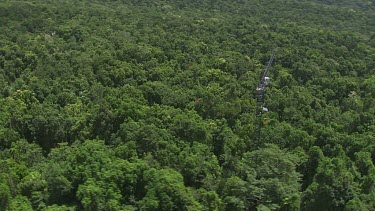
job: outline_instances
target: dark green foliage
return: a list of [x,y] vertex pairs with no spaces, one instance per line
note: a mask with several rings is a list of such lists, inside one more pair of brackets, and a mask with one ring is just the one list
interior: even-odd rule
[[334,148],[336,156],[332,158],[325,158],[320,162],[315,174],[313,183],[306,190],[303,195],[304,202],[302,208],[306,210],[321,209],[327,210],[338,209],[340,210],[344,208],[347,203],[355,198],[358,193],[358,184],[355,180],[358,175],[352,161],[347,157],[346,157],[344,152],[340,145]]
[[[112,0],[16,1],[0,1],[0,210],[289,210],[373,210],[375,202],[375,81],[374,2],[362,0],[275,0],[269,1],[247,0],[194,0],[132,0],[128,1]],[[253,92],[272,51],[276,49],[276,59],[270,71],[271,83],[266,92],[265,106],[270,110],[259,117],[255,115],[256,100]],[[258,119],[262,123],[258,134]]]

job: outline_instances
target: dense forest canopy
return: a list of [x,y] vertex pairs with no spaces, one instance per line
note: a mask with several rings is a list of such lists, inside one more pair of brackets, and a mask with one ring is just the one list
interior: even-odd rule
[[[368,0],[166,0],[39,0],[25,1],[3,0],[0,4],[0,210],[298,210],[374,210],[375,200],[375,2]],[[273,49],[276,51],[276,58],[270,72],[271,83],[266,92],[265,103],[269,111],[257,118],[254,91]],[[257,130],[259,119],[267,119],[269,124],[261,124],[259,134]]]

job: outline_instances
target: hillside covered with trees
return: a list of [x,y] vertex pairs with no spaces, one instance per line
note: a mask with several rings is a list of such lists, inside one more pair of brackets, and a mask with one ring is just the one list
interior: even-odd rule
[[[27,1],[1,0],[0,5],[0,211],[31,210],[208,210],[374,210],[375,193],[375,2],[368,0],[119,0],[33,0]],[[266,92],[265,104],[269,111],[257,118],[254,90],[273,50],[277,53],[270,73],[271,83]],[[257,136],[258,118],[268,118],[268,125],[263,123]]]

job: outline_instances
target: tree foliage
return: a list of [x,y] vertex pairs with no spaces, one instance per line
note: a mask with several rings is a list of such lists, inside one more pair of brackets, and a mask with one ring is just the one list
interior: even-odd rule
[[[19,1],[7,0],[0,3],[0,210],[267,210],[372,210],[375,202],[375,81],[374,2],[363,0],[299,0],[276,0],[268,1],[246,0],[191,1],[151,0],[111,0]],[[254,115],[257,103],[253,93],[272,51],[276,50],[276,59],[269,74],[271,81],[265,96],[265,105],[269,111],[259,116]]]

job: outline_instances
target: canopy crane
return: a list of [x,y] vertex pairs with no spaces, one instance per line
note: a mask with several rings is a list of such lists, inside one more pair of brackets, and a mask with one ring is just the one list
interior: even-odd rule
[[275,57],[275,53],[273,51],[272,56],[271,56],[266,69],[262,75],[261,76],[258,84],[256,89],[257,103],[257,115],[260,115],[263,109],[264,97],[264,96],[266,89],[270,82],[270,78],[268,77],[268,73]]
[[[266,88],[269,84],[270,82],[270,78],[268,77],[268,73],[271,67],[272,63],[275,58],[275,52],[273,51],[271,56],[268,62],[266,69],[263,74],[261,74],[258,85],[257,86],[255,91],[256,101],[257,99],[256,108],[256,115],[258,120],[256,128],[256,139],[260,140],[260,128],[262,123],[261,118],[261,114],[268,111],[268,108],[264,107],[264,99]],[[268,123],[268,119],[266,122]]]

